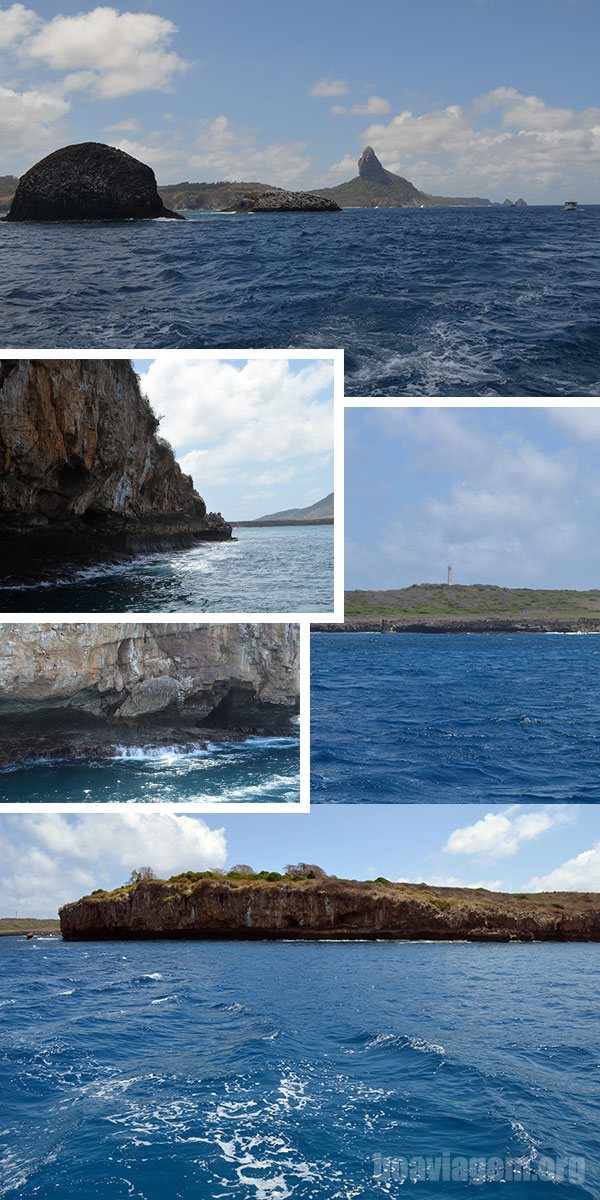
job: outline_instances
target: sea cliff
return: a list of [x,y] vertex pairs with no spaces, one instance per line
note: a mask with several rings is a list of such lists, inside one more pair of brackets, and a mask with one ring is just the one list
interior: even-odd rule
[[254,877],[190,872],[167,881],[154,880],[125,886],[110,893],[101,890],[60,908],[61,931],[66,940],[187,938],[216,939],[466,940],[473,941],[600,941],[600,895],[593,893],[561,893],[522,895],[492,893],[482,889],[446,888],[386,881],[364,882],[334,878]]
[[291,732],[290,723],[299,709],[299,629],[294,624],[134,624],[93,623],[52,625],[5,623],[0,634],[0,765],[7,766],[42,757],[70,759],[112,754],[116,746],[145,743],[186,745],[225,731],[242,734]]
[[141,391],[138,378],[128,360],[17,360],[0,360],[0,578],[5,582],[31,582],[84,563],[122,558],[146,550],[189,546],[200,540],[230,539],[231,527],[219,514],[209,513],[190,476],[183,474],[168,443],[158,435],[159,421]]

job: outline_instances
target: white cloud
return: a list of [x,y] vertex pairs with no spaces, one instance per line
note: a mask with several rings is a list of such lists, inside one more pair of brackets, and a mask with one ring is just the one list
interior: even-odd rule
[[[99,7],[73,16],[58,15],[48,22],[25,43],[24,52],[28,57],[57,71],[82,72],[80,82],[100,98],[111,99],[145,90],[168,90],[175,76],[187,69],[188,64],[169,47],[177,28],[172,22],[160,16],[149,13],[120,13],[111,7]],[[68,86],[78,86],[78,74],[68,77]]]
[[127,118],[104,127],[104,131],[111,134],[134,133],[140,132],[142,128],[141,122],[135,118]]
[[398,113],[386,124],[372,124],[360,134],[361,145],[371,144],[388,169],[408,177],[418,186],[427,191],[450,195],[491,195],[491,199],[503,199],[505,195],[525,194],[530,200],[559,199],[571,193],[575,179],[579,191],[590,189],[590,196],[595,196],[595,184],[600,164],[600,107],[577,110],[550,106],[540,97],[523,95],[512,87],[498,87],[478,98],[469,106],[450,105],[443,109],[417,115],[407,110]]
[[600,842],[597,842],[593,847],[569,859],[543,876],[539,876],[532,879],[527,889],[535,892],[558,891],[600,891]]
[[330,111],[333,116],[354,114],[361,115],[386,115],[390,110],[391,106],[389,102],[385,99],[376,95],[371,95],[366,101],[350,106],[333,105]]
[[[545,452],[519,432],[518,418],[505,417],[503,431],[488,429],[459,409],[382,409],[371,418],[387,438],[394,437],[410,448],[410,464],[423,498],[402,510],[391,522],[372,550],[386,565],[387,578],[396,570],[400,585],[438,579],[447,561],[456,564],[458,582],[510,582],[516,580],[523,586],[558,586],[553,573],[559,570],[562,575],[578,559],[586,540],[578,504],[578,472],[573,451]],[[449,478],[447,486],[440,492],[438,480]],[[354,567],[359,566],[349,555],[347,562]],[[430,479],[432,494],[426,495]]]
[[28,9],[24,5],[17,3],[6,9],[0,9],[0,49],[4,49],[15,45],[34,32],[40,21],[36,13]]
[[[202,819],[185,815],[158,814],[129,810],[121,814],[110,813],[83,815],[70,818],[62,814],[3,816],[0,831],[0,853],[4,864],[0,889],[0,911],[6,915],[16,912],[28,916],[54,916],[59,906],[97,887],[111,887],[127,879],[132,869],[145,865],[151,866],[159,876],[167,877],[187,869],[198,870],[223,866],[226,856],[226,841],[223,829],[210,829]],[[115,868],[122,868],[122,878],[115,878]]]
[[600,439],[600,408],[550,408],[546,410],[553,421],[569,431],[584,442]]
[[473,856],[482,861],[494,861],[514,855],[528,842],[535,840],[547,832],[572,821],[575,814],[566,806],[556,806],[524,812],[519,805],[501,812],[487,812],[482,818],[470,825],[454,830],[443,848],[448,853]]
[[62,129],[62,120],[70,110],[70,104],[58,91],[50,87],[30,90],[22,92],[0,86],[0,137],[2,161],[6,163],[8,169],[15,170],[13,157],[26,150],[33,160],[34,153],[46,153],[55,148]]
[[[423,883],[424,882],[433,887],[452,887],[472,889],[477,889],[484,888],[490,891],[497,891],[502,890],[502,880],[498,879],[493,880],[483,879],[472,881],[452,875],[437,874],[431,874],[425,878],[420,876],[407,882]],[[403,882],[403,880],[398,880],[398,882]]]
[[323,78],[312,85],[308,92],[309,96],[320,97],[334,96],[347,94],[350,90],[347,81],[341,79],[327,78]]
[[[160,431],[174,447],[183,470],[192,474],[201,493],[206,485],[225,482],[233,476],[246,485],[265,482],[264,464],[271,463],[280,482],[298,459],[306,465],[319,464],[333,452],[332,364],[327,361],[306,362],[300,369],[292,370],[287,359],[252,359],[240,365],[219,360],[191,360],[183,358],[176,361],[155,360],[143,378],[142,385],[156,413],[163,414]],[[274,482],[273,468],[269,468],[269,483]]]

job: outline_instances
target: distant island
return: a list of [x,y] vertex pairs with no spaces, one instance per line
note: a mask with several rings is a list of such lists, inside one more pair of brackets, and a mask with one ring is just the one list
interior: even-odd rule
[[393,882],[382,877],[370,882],[327,876],[321,869],[301,864],[286,869],[286,874],[266,871],[256,873],[244,865],[229,872],[185,872],[166,880],[145,877],[145,872],[134,873],[136,880],[112,891],[99,890],[59,909],[61,931],[65,940],[148,939],[194,938],[220,940],[292,939],[389,940],[442,940],[496,942],[525,941],[600,941],[600,893],[564,892],[532,894],[497,893],[480,888],[431,887],[420,883]]
[[477,197],[452,197],[434,196],[419,190],[408,180],[385,169],[372,148],[367,145],[358,161],[358,176],[347,182],[334,186],[317,190],[317,194],[324,195],[334,200],[343,208],[368,207],[407,207],[490,206],[492,202],[488,199]]
[[304,525],[334,524],[334,492],[311,505],[304,508],[293,508],[266,515],[255,520],[231,521],[233,527],[277,526]]
[[6,917],[0,919],[0,937],[13,936],[22,936],[26,937],[56,935],[60,933],[60,923],[58,918],[30,918]]
[[[184,182],[158,185],[158,196],[167,209],[165,215],[187,211],[248,212],[309,211],[327,208],[324,201],[330,201],[330,208],[416,208],[482,206],[493,207],[526,207],[526,202],[522,197],[515,201],[507,199],[500,205],[479,196],[452,197],[432,195],[421,190],[408,180],[384,168],[372,147],[366,146],[358,160],[358,176],[341,184],[299,192],[292,192],[275,184],[256,181]],[[0,207],[10,207],[20,180],[14,175],[0,176]],[[71,151],[78,151],[80,147],[67,147]],[[114,155],[123,153],[113,149]]]
[[421,584],[395,590],[354,590],[345,593],[345,621],[343,625],[312,626],[325,631],[368,632],[455,632],[459,633],[576,632],[600,632],[600,590],[555,590],[499,587],[491,585]]

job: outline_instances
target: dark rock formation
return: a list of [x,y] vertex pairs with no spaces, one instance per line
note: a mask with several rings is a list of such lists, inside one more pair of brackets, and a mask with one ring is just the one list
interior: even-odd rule
[[527,202],[521,197],[515,201],[515,207],[525,207],[527,206]]
[[511,207],[509,208],[515,207],[515,203],[511,200],[507,198],[503,201],[502,206],[505,207]]
[[236,210],[246,194],[259,194],[278,190],[273,185],[256,182],[231,182],[197,183],[183,182],[178,184],[159,185],[159,194],[166,205],[177,210],[186,210],[231,211]]
[[48,625],[6,623],[0,627],[0,765],[5,766],[37,758],[85,758],[113,753],[116,744],[191,745],[218,736],[218,731],[259,732],[290,732],[290,722],[298,710],[299,680],[299,630],[295,624],[127,624],[93,623]]
[[349,881],[332,877],[324,879],[285,879],[202,877],[190,873],[167,882],[155,881],[125,886],[111,893],[100,891],[60,908],[61,931],[67,940],[120,938],[289,939],[347,939],[511,941],[600,941],[600,895],[596,893],[556,893],[526,896],[488,892],[484,889],[439,888],[418,884]]
[[296,192],[279,189],[257,193],[250,193],[244,196],[237,206],[237,211],[250,213],[279,212],[327,212],[340,211],[340,206],[332,199],[324,195],[311,192]]
[[338,203],[342,208],[355,207],[424,207],[490,205],[490,200],[477,197],[456,198],[433,196],[419,190],[408,180],[385,169],[372,148],[368,145],[362,153],[358,162],[359,175],[352,180],[339,185],[317,190],[318,195],[327,196]]
[[157,436],[158,421],[140,390],[138,378],[127,360],[4,360],[0,361],[0,577],[6,582],[32,582],[84,562],[115,560],[146,550],[190,546],[197,540],[230,539],[232,527],[218,514],[208,513],[190,478],[182,473],[167,442]]
[[46,221],[143,220],[161,218],[185,219],[165,207],[158,193],[154,173],[151,168],[121,150],[100,143],[86,142],[65,147],[52,153],[29,169],[19,182],[8,214],[4,219],[8,221]]

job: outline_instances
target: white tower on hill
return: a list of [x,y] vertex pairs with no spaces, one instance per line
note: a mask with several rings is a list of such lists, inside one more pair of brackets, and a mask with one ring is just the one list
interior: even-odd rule
[[448,585],[452,585],[453,580],[452,579],[452,565],[450,564],[447,568],[447,583]]

